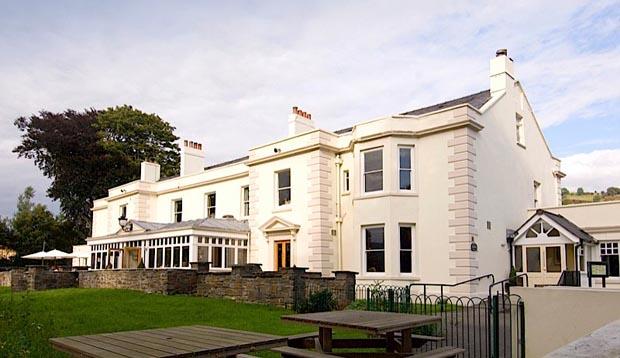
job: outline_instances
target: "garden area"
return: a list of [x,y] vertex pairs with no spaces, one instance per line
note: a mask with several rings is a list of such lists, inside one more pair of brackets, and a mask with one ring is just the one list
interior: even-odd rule
[[[67,357],[62,353],[54,351],[48,342],[49,338],[54,337],[180,326],[197,324],[280,335],[284,336],[313,331],[313,327],[299,324],[282,322],[280,316],[294,312],[273,306],[241,303],[230,300],[178,295],[169,296],[156,294],[148,294],[135,291],[111,289],[63,289],[17,293],[13,293],[7,288],[0,287],[0,357]],[[336,335],[349,337],[356,336],[355,332],[337,331]],[[278,356],[269,352],[261,352],[260,356]]]

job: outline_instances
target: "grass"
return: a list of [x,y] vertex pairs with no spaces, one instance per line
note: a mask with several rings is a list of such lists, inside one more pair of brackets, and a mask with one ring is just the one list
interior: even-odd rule
[[[53,337],[156,328],[197,324],[282,335],[289,335],[315,331],[316,327],[280,321],[280,317],[293,311],[271,306],[239,303],[228,300],[178,295],[170,296],[143,293],[135,291],[106,289],[63,289],[22,293],[11,293],[10,289],[0,287],[0,357],[65,357],[65,355],[54,351],[48,343],[48,339]],[[357,337],[359,333],[348,331],[334,331],[337,337]],[[263,357],[271,353],[261,353]]]

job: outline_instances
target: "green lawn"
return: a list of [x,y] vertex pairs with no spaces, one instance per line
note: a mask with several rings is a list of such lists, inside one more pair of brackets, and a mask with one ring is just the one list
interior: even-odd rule
[[[12,294],[8,288],[0,288],[0,357],[62,357],[65,356],[52,350],[47,341],[50,337],[91,334],[97,333],[198,324],[283,335],[288,335],[313,331],[313,327],[309,326],[282,322],[279,317],[292,311],[270,306],[238,303],[230,300],[214,299],[179,295],[168,296],[124,290],[100,289],[64,289]],[[353,332],[335,332],[339,336],[351,336]]]

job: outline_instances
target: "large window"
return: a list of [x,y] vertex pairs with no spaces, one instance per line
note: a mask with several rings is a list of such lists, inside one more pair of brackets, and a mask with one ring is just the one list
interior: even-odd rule
[[227,268],[231,268],[235,263],[235,248],[233,247],[229,247],[225,248],[225,267]]
[[412,226],[401,225],[399,229],[400,229],[400,273],[412,273],[413,253],[413,230]]
[[246,217],[250,215],[250,209],[249,190],[249,186],[246,186],[242,187],[242,217]]
[[383,226],[375,226],[371,227],[367,227],[363,228],[365,245],[366,267],[366,272],[385,272],[385,251],[384,228]]
[[412,190],[412,147],[399,147],[399,186],[400,190]]
[[181,222],[182,220],[182,215],[183,207],[182,200],[178,199],[180,200],[174,200],[173,203],[173,221],[176,222]]
[[286,170],[280,171],[276,173],[277,185],[277,191],[278,205],[282,206],[290,204],[291,200],[291,175],[290,168]]
[[214,218],[216,214],[216,193],[208,193],[210,194],[206,194],[206,198],[205,199],[206,203],[206,207],[205,212],[207,218]]
[[222,268],[222,262],[223,264],[222,255],[222,247],[212,247],[211,256],[211,266],[215,268]]
[[363,182],[364,192],[374,192],[383,190],[383,149],[376,149],[363,152],[363,176],[364,184]]
[[526,247],[526,264],[527,272],[541,272],[541,264],[540,247]]
[[601,261],[606,262],[609,267],[610,276],[616,277],[620,276],[619,253],[618,248],[618,242],[601,242],[600,245]]

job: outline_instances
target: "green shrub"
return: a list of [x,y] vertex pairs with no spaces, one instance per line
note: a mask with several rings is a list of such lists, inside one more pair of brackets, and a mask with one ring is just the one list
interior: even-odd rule
[[336,309],[336,303],[334,299],[331,291],[326,289],[309,294],[308,298],[301,301],[297,308],[296,306],[296,311],[300,313],[307,313],[320,312],[331,311]]

